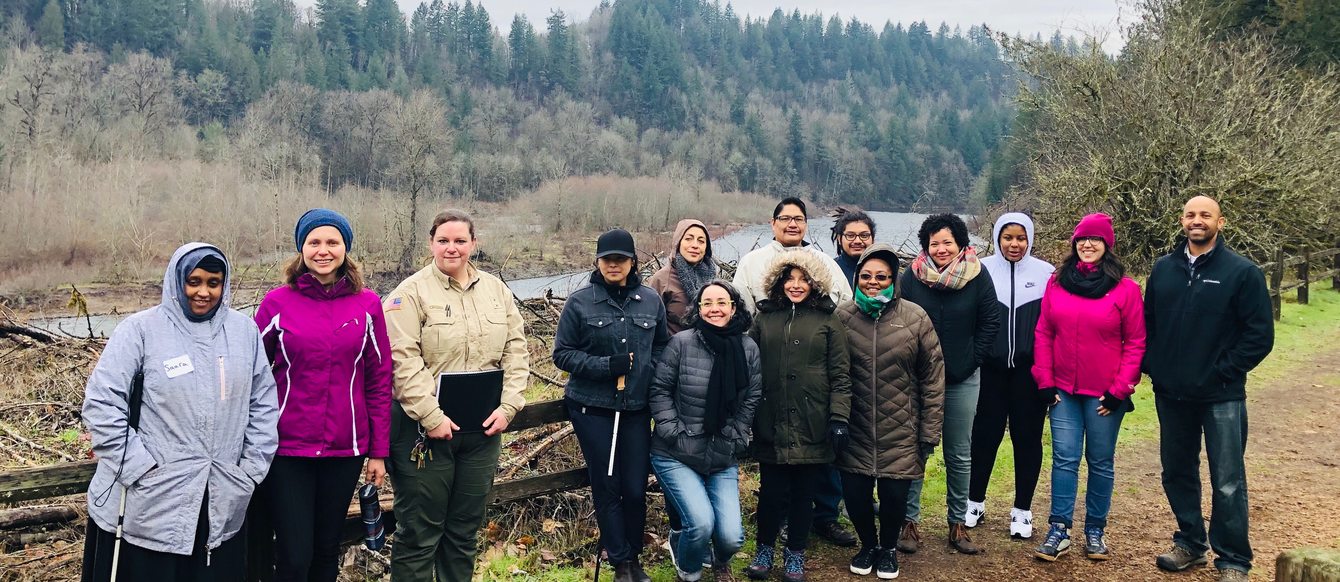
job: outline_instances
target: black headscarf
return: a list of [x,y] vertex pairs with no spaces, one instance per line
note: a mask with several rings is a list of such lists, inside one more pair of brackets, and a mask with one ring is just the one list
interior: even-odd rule
[[190,299],[184,292],[184,286],[189,274],[198,268],[214,274],[224,273],[226,282],[226,262],[222,256],[217,250],[207,247],[202,247],[189,252],[177,263],[177,274],[178,280],[183,287],[178,294],[179,305],[188,321],[201,322],[210,320],[218,311],[222,301],[218,303],[205,314],[197,315],[192,312],[189,303]]
[[720,434],[727,421],[734,416],[738,403],[738,390],[749,383],[748,365],[743,345],[744,334],[748,329],[747,318],[740,317],[738,311],[724,327],[718,327],[705,321],[700,317],[695,318],[695,328],[714,356],[708,383],[704,428],[714,434]]

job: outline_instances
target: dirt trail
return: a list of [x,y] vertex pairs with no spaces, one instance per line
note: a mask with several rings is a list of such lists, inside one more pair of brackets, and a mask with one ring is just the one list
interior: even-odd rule
[[[1250,422],[1247,458],[1252,543],[1255,556],[1252,580],[1273,580],[1275,559],[1280,552],[1302,546],[1340,547],[1340,527],[1333,521],[1340,511],[1340,349],[1333,346],[1284,378],[1249,390],[1248,406]],[[1046,509],[1049,502],[1049,477],[1045,473],[1033,506],[1038,523],[1033,541],[1013,541],[1008,538],[1008,513],[989,506],[987,520],[973,531],[973,539],[987,547],[985,555],[965,556],[947,550],[944,525],[931,524],[923,531],[923,549],[915,555],[900,558],[901,579],[940,581],[977,580],[1074,580],[1134,581],[1153,580],[1211,581],[1217,579],[1213,565],[1178,575],[1157,570],[1153,557],[1169,548],[1175,523],[1161,488],[1157,439],[1118,448],[1116,482],[1107,538],[1115,556],[1108,562],[1093,562],[1073,551],[1056,563],[1042,563],[1031,556],[1045,529]],[[868,579],[846,573],[850,550],[819,543],[811,545],[810,579],[823,582]],[[1202,461],[1205,516],[1209,515],[1208,477]],[[1083,484],[1074,521],[1083,523]]]

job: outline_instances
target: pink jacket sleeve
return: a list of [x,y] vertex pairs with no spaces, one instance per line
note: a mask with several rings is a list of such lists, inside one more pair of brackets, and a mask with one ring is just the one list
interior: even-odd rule
[[365,400],[371,437],[368,454],[370,458],[386,458],[390,456],[389,445],[393,375],[393,361],[384,313],[377,295],[369,291],[368,310],[373,322],[374,342],[367,346],[363,355]]
[[1051,300],[1054,295],[1053,286],[1055,280],[1054,276],[1048,283],[1042,299],[1040,316],[1035,330],[1034,361],[1032,373],[1039,389],[1056,387],[1054,376],[1053,343],[1054,337],[1054,330],[1050,320]]
[[277,348],[277,334],[270,330],[267,334],[267,327],[269,326],[274,315],[274,300],[267,295],[260,303],[254,316],[254,320],[260,331],[262,343],[266,354],[267,360],[273,366],[275,359],[275,355]]
[[1122,320],[1122,343],[1120,361],[1114,385],[1108,390],[1112,395],[1123,400],[1129,399],[1134,392],[1134,386],[1139,383],[1141,375],[1140,369],[1146,346],[1146,332],[1143,302],[1139,285],[1127,277],[1119,285],[1122,291],[1119,307]]

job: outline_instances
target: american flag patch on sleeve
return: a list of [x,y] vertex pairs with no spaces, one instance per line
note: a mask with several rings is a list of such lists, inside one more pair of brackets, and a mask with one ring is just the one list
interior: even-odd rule
[[401,309],[403,300],[401,297],[395,297],[390,301],[384,311],[393,311]]

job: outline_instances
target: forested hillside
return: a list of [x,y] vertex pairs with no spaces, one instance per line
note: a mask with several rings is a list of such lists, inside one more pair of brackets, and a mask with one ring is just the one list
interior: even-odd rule
[[[746,17],[726,5],[698,0],[624,0],[602,5],[585,21],[557,12],[540,24],[517,16],[506,31],[493,28],[485,4],[432,1],[405,16],[392,0],[318,0],[314,9],[301,10],[290,0],[9,0],[0,11],[0,21],[11,67],[22,67],[28,78],[46,57],[53,78],[46,88],[19,87],[5,99],[19,117],[63,98],[59,88],[89,90],[118,82],[115,92],[155,96],[124,107],[96,108],[80,118],[83,133],[116,126],[132,116],[151,147],[179,151],[171,129],[186,123],[197,133],[197,155],[206,161],[232,149],[257,174],[314,176],[330,192],[346,184],[485,200],[506,199],[554,178],[584,175],[657,176],[674,167],[679,174],[714,182],[723,190],[799,195],[889,209],[963,207],[1013,118],[1008,97],[1016,82],[984,25],[963,31],[925,24],[870,23],[796,11]],[[416,92],[432,97],[416,123],[431,129],[425,138],[441,163],[431,173],[405,171],[406,146],[393,125],[395,110]],[[41,128],[18,127],[24,139],[0,155],[20,155]],[[72,148],[76,158],[106,158],[108,151],[88,145]],[[38,56],[36,48],[65,51],[64,59]]]

